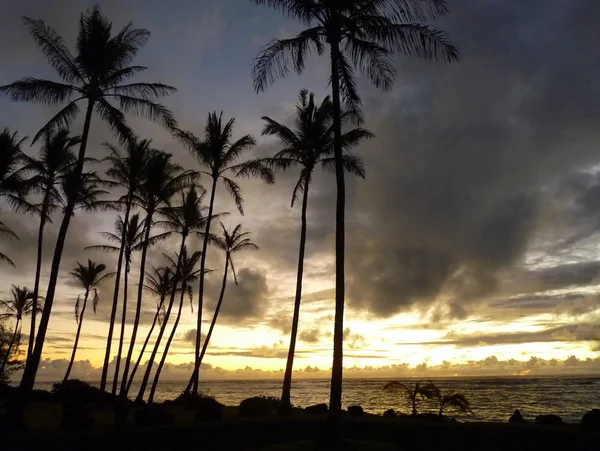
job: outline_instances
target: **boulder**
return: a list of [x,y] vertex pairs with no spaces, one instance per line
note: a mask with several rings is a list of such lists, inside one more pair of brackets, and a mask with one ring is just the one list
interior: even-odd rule
[[388,409],[383,413],[383,417],[386,418],[396,418],[397,416],[396,411],[395,413],[394,409]]
[[528,422],[523,418],[523,417],[521,413],[518,409],[516,409],[509,419],[508,422],[512,424],[520,424]]
[[172,415],[165,410],[158,407],[145,407],[140,409],[135,412],[135,422],[136,426],[147,427],[153,427],[169,425],[173,423],[174,419]]
[[364,413],[362,406],[349,406],[348,409],[348,414],[353,417],[359,417],[363,415]]
[[328,408],[327,404],[323,403],[319,404],[318,404],[306,407],[304,410],[310,415],[323,415],[328,413]]
[[557,415],[551,414],[547,414],[549,415],[540,415],[535,418],[535,421],[537,424],[549,426],[555,426],[563,424],[563,421],[561,417]]
[[201,422],[221,421],[223,414],[223,405],[216,400],[212,397],[208,396],[204,396],[193,401],[196,407],[196,413],[195,420]]
[[277,411],[281,403],[279,399],[270,397],[260,396],[246,399],[240,403],[238,413],[241,416],[266,416]]
[[600,409],[592,409],[583,415],[581,422],[582,425],[585,429],[590,430],[600,431]]
[[96,420],[91,413],[88,407],[83,402],[68,401],[70,402],[64,402],[62,408],[62,414],[59,427],[64,430],[74,431],[83,430],[88,430],[93,428],[96,422]]

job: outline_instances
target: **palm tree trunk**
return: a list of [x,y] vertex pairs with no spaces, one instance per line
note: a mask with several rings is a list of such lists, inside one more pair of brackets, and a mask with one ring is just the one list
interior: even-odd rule
[[64,381],[68,380],[75,358],[79,340],[85,311],[89,294],[89,289],[87,289],[85,295],[83,305],[79,319],[78,324],[74,345],[72,353],[68,367],[64,377]]
[[38,309],[37,303],[39,295],[39,286],[41,274],[41,268],[43,253],[43,234],[45,226],[49,200],[47,192],[44,197],[40,219],[40,223],[38,233],[38,243],[37,252],[36,271],[34,284],[30,331],[27,356],[31,356],[33,352],[36,325],[37,307]]
[[345,189],[342,146],[341,138],[342,134],[341,125],[340,84],[338,69],[340,57],[339,42],[331,42],[331,64],[332,72],[331,79],[333,95],[334,148],[335,168],[337,187],[336,214],[336,291],[335,298],[334,343],[330,399],[330,412],[335,418],[341,414],[342,402],[343,356],[344,305],[345,295],[345,272],[344,264],[345,242]]
[[126,322],[126,318],[128,295],[128,278],[130,261],[130,256],[126,256],[126,266],[124,276],[123,304],[119,342],[118,350],[115,365],[115,371],[113,380],[112,393],[114,395],[116,394],[117,390],[119,375],[120,366],[122,355],[125,333]]
[[177,315],[170,335],[165,346],[162,357],[158,366],[149,395],[148,402],[151,405],[154,401],[154,397],[158,382],[159,382],[160,374],[165,363],[166,359],[168,355],[169,349],[174,337],[181,317],[183,306],[185,294],[185,290],[186,286],[182,285],[181,290],[180,301]]
[[[51,313],[54,299],[64,245],[75,204],[75,196],[71,196],[65,209],[55,248],[46,297],[33,352],[27,360],[24,372],[20,384],[19,399],[10,413],[17,423],[22,421],[23,409],[29,395],[33,389],[36,375],[40,362]],[[79,153],[74,176],[80,178],[83,171],[84,162],[94,104],[94,100],[89,100],[87,108]]]
[[136,308],[136,313],[134,318],[133,329],[130,343],[121,383],[120,395],[126,398],[127,394],[127,389],[126,391],[130,364],[134,349],[140,317],[145,273],[145,266],[148,248],[149,246],[149,238],[152,221],[153,210],[149,210],[146,217],[144,244],[142,252],[140,267],[140,277],[138,287],[138,292]]
[[160,311],[164,302],[164,297],[160,299],[159,305],[151,326],[141,350],[138,358],[134,366],[128,381],[126,390],[129,392],[132,383],[134,379],[135,375],[143,357],[143,355],[151,337],[159,317]]
[[140,386],[138,394],[136,398],[136,402],[141,402],[143,399],[144,393],[148,383],[152,367],[157,353],[168,322],[175,298],[177,281],[180,275],[181,264],[185,243],[185,237],[183,237],[180,248],[175,276],[174,277],[174,285],[167,310],[160,330],[150,357],[148,361],[146,370]]
[[216,191],[217,178],[213,176],[213,181],[211,190],[211,194],[203,244],[200,265],[199,288],[198,314],[197,321],[197,327],[195,349],[195,363],[193,373],[184,393],[189,393],[191,388],[194,395],[198,395],[199,369],[201,361],[200,352],[203,303],[205,268],[206,257],[211,224],[213,215],[214,202]]
[[18,334],[20,320],[21,319],[17,318],[15,329],[5,355],[3,359],[2,365],[0,368],[0,374],[3,374],[5,368],[7,364],[10,359],[10,355]]
[[[100,386],[100,390],[104,391],[106,387],[108,372],[108,368],[110,360],[110,356],[117,310],[120,284],[120,280],[126,236],[126,232],[131,206],[131,195],[127,201],[124,223],[124,227],[122,239],[119,252],[113,297],[109,327],[107,338],[106,350],[104,358]],[[116,361],[117,366],[113,383],[112,392],[113,396],[116,392],[116,388],[118,383],[118,367],[120,360]],[[121,336],[119,344],[121,347],[122,345],[123,336]]]
[[301,228],[299,252],[297,275],[297,280],[293,318],[290,341],[290,345],[288,354],[281,399],[280,413],[289,413],[291,406],[291,388],[293,365],[298,328],[300,308],[302,295],[303,270],[306,240],[307,222],[306,216],[308,199],[308,180],[311,174],[307,174],[304,189],[301,218]]

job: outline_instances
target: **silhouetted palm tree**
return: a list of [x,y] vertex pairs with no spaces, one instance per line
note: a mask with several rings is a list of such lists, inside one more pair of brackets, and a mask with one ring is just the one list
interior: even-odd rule
[[[76,180],[82,174],[92,116],[94,111],[106,122],[122,141],[128,140],[132,133],[125,121],[124,113],[141,115],[157,121],[172,129],[176,124],[172,113],[152,99],[161,98],[175,91],[172,87],[158,83],[124,83],[139,72],[144,71],[146,67],[129,65],[138,52],[146,43],[150,35],[149,30],[133,28],[131,22],[116,35],[112,35],[112,25],[96,6],[81,15],[78,29],[75,55],[71,54],[64,40],[43,21],[24,18],[24,22],[37,45],[63,81],[57,82],[32,78],[25,78],[0,88],[0,94],[7,94],[12,100],[55,105],[67,103],[37,134],[33,142],[47,130],[69,126],[79,113],[78,101],[86,101],[86,110],[81,143],[75,168]],[[59,231],[53,259],[44,309],[41,318],[34,351],[28,359],[21,383],[21,394],[26,396],[32,389],[42,352],[55,294],[62,253],[74,205],[69,200]],[[23,417],[20,410],[13,415],[19,421]],[[119,101],[119,108],[112,105],[111,100]],[[25,398],[17,406],[21,410]]]
[[229,267],[233,275],[235,284],[238,284],[237,276],[233,260],[233,254],[247,250],[258,250],[258,247],[248,238],[249,232],[242,232],[241,224],[238,224],[233,230],[225,228],[221,221],[222,236],[212,238],[216,246],[220,248],[225,254],[225,263],[221,289],[219,297],[211,323],[203,345],[200,357],[200,364],[201,364],[211,338],[222,304],[226,287]]
[[75,305],[75,318],[78,325],[72,353],[68,367],[64,377],[64,381],[68,380],[75,358],[81,331],[84,316],[89,296],[93,291],[92,305],[94,313],[96,312],[97,303],[99,299],[97,290],[97,286],[104,280],[109,277],[114,275],[114,272],[100,276],[106,269],[105,264],[98,264],[88,259],[87,266],[77,262],[77,268],[70,272],[69,274],[78,287],[84,289],[83,300],[83,305],[81,305],[81,295],[78,295]]
[[188,256],[185,251],[186,241],[190,234],[199,234],[204,231],[207,219],[203,214],[205,208],[202,203],[206,194],[205,190],[201,186],[199,193],[197,188],[193,186],[180,192],[180,204],[175,206],[168,206],[160,210],[160,214],[165,218],[157,224],[168,230],[181,236],[180,250],[178,254],[178,260],[174,267],[174,277],[175,283],[165,315],[163,326],[160,330],[153,350],[150,358],[147,364],[146,369],[136,400],[142,401],[156,354],[164,333],[166,324],[170,316],[175,297],[175,288],[180,281],[183,258]]
[[[110,154],[104,160],[111,165],[105,174],[118,186],[125,190],[125,194],[118,199],[117,203],[124,207],[125,212],[122,224],[129,224],[129,218],[135,195],[142,180],[145,168],[151,152],[151,141],[132,137],[123,149],[109,144],[104,144]],[[106,348],[101,376],[100,389],[105,390],[117,309],[124,250],[127,233],[122,233],[117,264],[116,276]],[[123,344],[123,325],[119,342],[119,350],[112,390],[112,394],[116,393],[118,381],[121,351]]]
[[166,314],[166,310],[164,304],[167,297],[175,287],[174,286],[174,273],[171,265],[159,268],[153,268],[152,273],[146,273],[146,283],[144,287],[147,291],[158,297],[156,312],[153,321],[143,345],[138,358],[131,372],[127,386],[128,393],[142,359],[146,348],[153,333],[156,324],[162,325]]
[[431,22],[448,12],[445,0],[422,0],[418,1],[398,0],[251,0],[258,5],[264,5],[277,9],[287,16],[295,18],[308,28],[292,38],[286,39],[274,39],[262,48],[254,63],[253,74],[255,88],[258,93],[278,79],[287,76],[292,68],[298,74],[304,70],[306,58],[313,52],[322,56],[328,49],[331,65],[331,75],[330,80],[332,91],[334,134],[334,152],[337,188],[336,213],[336,300],[330,410],[336,420],[341,411],[342,392],[345,280],[344,262],[345,240],[345,191],[342,136],[342,97],[357,122],[362,120],[359,96],[356,85],[356,69],[372,81],[375,86],[387,90],[392,88],[395,72],[389,58],[396,53],[433,60],[459,61],[459,52],[443,31],[422,23]]
[[49,130],[42,135],[42,145],[39,158],[28,158],[26,168],[33,173],[30,182],[34,190],[41,194],[41,199],[37,207],[40,217],[40,222],[38,230],[36,269],[34,284],[34,306],[32,313],[28,351],[28,355],[32,355],[35,334],[36,318],[36,301],[39,295],[39,287],[43,254],[43,236],[46,224],[51,221],[51,216],[60,206],[64,206],[64,201],[60,190],[61,182],[66,174],[71,170],[77,159],[73,147],[80,144],[81,140],[79,136],[70,136],[68,129],[61,129],[57,131]]
[[[193,305],[193,282],[199,277],[199,270],[195,269],[201,257],[200,252],[195,252],[188,256],[186,248],[184,246],[180,265],[179,276],[176,283],[178,284],[181,292],[179,305],[171,333],[165,345],[164,351],[156,371],[148,400],[149,403],[153,403],[156,389],[172,342],[175,336],[182,312],[185,294],[189,296],[190,305]],[[172,265],[176,262],[168,256],[164,255]],[[169,317],[165,316],[165,324]],[[179,256],[176,258],[179,260]]]
[[[333,108],[329,97],[325,98],[320,106],[315,105],[313,93],[309,95],[307,90],[301,90],[296,108],[295,125],[294,130],[268,117],[263,117],[266,123],[261,134],[278,137],[284,147],[272,158],[266,160],[267,164],[277,170],[285,170],[297,166],[301,167],[300,177],[293,191],[291,204],[292,208],[300,193],[302,194],[301,229],[294,310],[290,342],[281,399],[281,413],[288,413],[291,408],[290,393],[295,349],[302,292],[302,285],[307,223],[306,218],[309,188],[314,169],[320,165],[327,170],[334,170],[335,164],[333,153]],[[344,150],[344,165],[347,172],[365,178],[364,170],[361,160],[348,153],[351,147],[358,145],[361,140],[374,137],[369,131],[359,128],[346,132],[342,137]],[[345,113],[343,120],[347,118]]]
[[393,381],[385,384],[383,388],[385,390],[389,390],[402,389],[411,404],[412,410],[412,415],[417,415],[418,411],[418,406],[421,399],[434,399],[436,396],[436,392],[437,388],[430,382],[425,383],[421,381],[417,381],[411,389],[408,385],[398,381]]
[[433,390],[434,396],[438,402],[439,406],[439,416],[443,416],[444,409],[448,407],[452,407],[459,410],[464,413],[473,413],[470,407],[470,403],[467,399],[465,395],[460,393],[446,394],[441,391],[432,381],[429,381],[428,386]]
[[207,170],[202,172],[212,178],[205,239],[203,243],[200,267],[198,311],[195,356],[195,368],[191,378],[194,394],[198,394],[198,374],[200,353],[201,327],[203,307],[205,265],[217,185],[220,179],[233,198],[240,213],[243,214],[243,199],[239,185],[231,178],[225,176],[230,174],[234,177],[260,177],[268,183],[273,183],[274,179],[271,170],[263,165],[260,160],[251,160],[239,164],[239,159],[248,151],[256,145],[255,139],[249,135],[244,136],[232,143],[233,129],[236,120],[231,118],[228,122],[223,123],[221,114],[214,112],[209,115],[204,131],[203,139],[196,137],[193,133],[180,130],[175,130],[175,136],[198,160]]
[[179,165],[172,162],[172,155],[161,151],[153,151],[146,167],[137,193],[135,202],[145,210],[146,216],[144,227],[145,232],[140,265],[140,278],[138,286],[138,292],[135,315],[130,343],[121,382],[120,395],[126,398],[127,394],[127,382],[140,319],[144,282],[146,258],[148,249],[151,243],[150,232],[153,225],[154,216],[160,209],[171,205],[171,199],[177,192],[194,183],[198,174],[192,171],[184,171]]
[[33,296],[33,292],[25,287],[22,288],[11,284],[11,298],[7,300],[0,300],[0,309],[5,311],[4,313],[0,313],[0,319],[15,318],[16,323],[15,324],[14,331],[7,350],[4,356],[0,369],[0,374],[4,374],[4,370],[12,351],[12,349],[20,332],[20,327],[23,317],[31,314],[34,308]]

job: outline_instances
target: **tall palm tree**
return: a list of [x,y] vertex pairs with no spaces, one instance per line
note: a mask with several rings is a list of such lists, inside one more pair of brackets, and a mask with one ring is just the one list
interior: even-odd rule
[[[109,124],[114,133],[123,141],[128,140],[132,133],[125,120],[125,113],[140,115],[157,121],[169,128],[175,127],[176,123],[171,112],[162,105],[154,101],[175,91],[172,87],[159,83],[129,83],[125,81],[147,68],[130,65],[138,52],[148,41],[150,34],[149,30],[133,28],[131,22],[114,36],[111,23],[96,6],[81,15],[78,28],[75,55],[71,54],[63,38],[43,21],[27,18],[23,19],[35,42],[61,78],[63,82],[25,78],[0,88],[0,94],[8,95],[12,100],[55,105],[61,105],[68,102],[37,134],[33,142],[47,130],[69,125],[79,113],[78,101],[87,103],[81,143],[75,169],[78,178],[82,175],[93,111]],[[71,199],[67,204],[57,238],[44,308],[41,318],[34,350],[27,362],[20,386],[22,398],[16,407],[18,411],[13,416],[19,422],[22,418],[22,409],[27,396],[31,392],[41,357],[49,320],[53,304],[63,249],[74,205]],[[110,101],[118,101],[118,107],[113,106]]]
[[[183,254],[181,258],[181,266],[177,283],[181,292],[178,310],[170,335],[165,345],[164,351],[156,371],[148,400],[149,403],[153,403],[155,393],[160,377],[164,365],[172,342],[175,336],[182,312],[185,294],[187,294],[192,306],[193,296],[193,282],[199,277],[199,270],[195,269],[201,256],[199,251],[195,252],[188,256],[186,248],[183,248]],[[171,264],[175,264],[174,260],[165,255]]]
[[98,285],[105,279],[114,275],[113,273],[101,275],[106,269],[106,265],[96,263],[88,259],[87,266],[77,262],[77,267],[72,271],[69,274],[78,287],[84,289],[83,300],[83,304],[81,305],[82,300],[79,294],[75,304],[75,318],[78,325],[72,353],[67,370],[64,377],[64,381],[68,380],[75,358],[81,331],[84,316],[89,296],[93,291],[92,306],[95,314],[99,298],[97,290]]
[[218,115],[215,111],[209,115],[205,126],[203,140],[188,131],[176,130],[174,134],[177,140],[196,157],[201,165],[207,169],[201,173],[208,175],[212,180],[205,237],[203,241],[198,294],[199,298],[198,303],[196,344],[195,349],[195,368],[191,379],[193,384],[193,393],[198,394],[198,374],[200,354],[202,312],[203,306],[205,265],[217,185],[221,179],[226,189],[233,198],[240,213],[243,214],[243,199],[239,185],[227,175],[246,178],[259,177],[270,184],[274,182],[272,171],[257,160],[251,160],[239,164],[239,159],[248,151],[256,145],[255,139],[249,135],[244,136],[232,143],[232,139],[235,118],[223,123],[222,114]]
[[[293,191],[291,204],[292,208],[300,193],[302,194],[301,227],[294,310],[289,349],[283,384],[280,413],[288,413],[292,407],[290,397],[294,355],[298,328],[301,299],[305,248],[306,241],[308,194],[313,172],[318,165],[327,170],[333,170],[335,166],[333,147],[333,107],[330,98],[326,97],[319,107],[315,103],[313,94],[309,94],[307,90],[301,90],[296,108],[295,123],[294,130],[268,117],[262,117],[266,122],[262,134],[279,138],[284,148],[272,158],[267,160],[267,164],[277,170],[286,170],[292,167],[301,166],[301,170],[299,179]],[[374,136],[366,129],[356,128],[345,133],[342,137],[344,151],[344,161],[345,171],[364,178],[365,174],[362,163],[359,159],[348,153],[351,147],[355,146],[365,139],[369,139]],[[346,113],[342,117],[344,121],[350,116]]]
[[258,250],[259,248],[248,238],[249,232],[243,232],[239,223],[233,230],[225,228],[221,221],[222,236],[214,239],[215,244],[225,253],[225,263],[221,289],[219,297],[211,323],[203,345],[200,360],[200,364],[205,354],[221,308],[227,283],[229,267],[233,275],[235,284],[238,284],[237,276],[233,260],[233,254],[246,250]]
[[33,173],[31,183],[41,194],[41,199],[37,207],[40,217],[38,232],[36,268],[33,295],[34,306],[32,313],[28,351],[28,356],[32,354],[35,335],[36,317],[36,310],[35,306],[39,293],[39,287],[43,254],[43,236],[46,224],[51,221],[51,215],[64,203],[60,190],[61,181],[74,165],[77,159],[73,147],[81,143],[81,138],[77,136],[71,136],[67,129],[61,129],[57,131],[47,130],[42,137],[42,145],[39,158],[28,158],[26,168]]
[[[86,247],[86,250],[98,250],[108,252],[115,252],[121,254],[121,249],[125,260],[125,267],[123,291],[123,301],[120,336],[112,392],[114,395],[117,389],[120,363],[122,357],[123,343],[125,332],[127,304],[128,290],[128,278],[130,271],[133,252],[141,250],[144,238],[145,232],[143,228],[144,222],[137,213],[129,218],[128,224],[119,214],[115,223],[115,229],[116,233],[106,232],[100,234],[106,239],[119,245],[118,246],[108,245],[97,245]],[[155,243],[156,239],[151,241]]]
[[174,285],[173,270],[172,266],[166,266],[159,268],[153,268],[152,273],[146,273],[146,283],[143,287],[150,293],[158,297],[156,312],[153,321],[143,345],[138,358],[131,372],[127,386],[128,393],[142,359],[146,348],[153,333],[156,324],[162,325],[166,312],[164,304],[167,297],[175,287]]
[[347,108],[358,122],[362,121],[361,103],[356,84],[356,69],[370,80],[376,87],[388,90],[392,89],[395,73],[390,58],[395,53],[432,60],[459,61],[459,52],[443,31],[424,24],[445,15],[448,11],[445,0],[251,0],[255,4],[269,6],[299,21],[308,28],[292,38],[273,40],[263,47],[255,61],[253,72],[254,84],[257,92],[262,91],[275,81],[288,75],[291,69],[300,74],[304,70],[306,58],[313,52],[321,56],[329,49],[331,68],[330,84],[332,89],[335,169],[337,189],[336,210],[336,298],[330,410],[335,421],[341,412],[343,360],[343,327],[345,291],[344,253],[345,249],[345,194],[341,99],[345,101]]
[[161,209],[160,213],[165,219],[156,223],[172,232],[180,235],[181,239],[177,262],[174,266],[174,287],[171,294],[169,304],[166,311],[164,321],[147,365],[145,373],[138,393],[137,400],[142,400],[149,380],[150,374],[158,348],[164,334],[166,324],[169,318],[174,303],[177,284],[180,282],[183,259],[188,257],[185,251],[187,238],[191,234],[201,234],[205,229],[207,219],[203,214],[205,208],[202,204],[207,192],[200,186],[199,190],[193,185],[191,188],[180,191],[180,204],[176,206],[168,206]]
[[179,165],[172,162],[172,155],[161,151],[153,151],[149,159],[142,178],[142,182],[139,187],[135,202],[145,210],[146,216],[144,227],[145,233],[142,249],[140,268],[140,279],[138,285],[137,301],[132,333],[121,382],[120,395],[125,399],[127,395],[127,384],[129,373],[129,369],[135,345],[140,318],[144,285],[145,267],[148,248],[151,243],[150,234],[156,212],[171,206],[171,198],[179,191],[195,182],[198,173],[191,171],[184,171]]
[[0,314],[0,319],[15,318],[16,324],[7,350],[0,367],[0,374],[4,374],[4,370],[12,351],[12,349],[20,333],[20,328],[21,322],[24,316],[30,315],[35,307],[33,300],[33,292],[25,287],[22,288],[11,284],[11,298],[7,300],[0,300],[0,308],[6,312]]
[[[129,218],[135,195],[141,182],[148,159],[151,151],[150,146],[152,141],[132,137],[123,149],[110,144],[104,144],[110,154],[104,160],[111,165],[105,174],[118,186],[125,190],[125,194],[118,199],[117,203],[124,206],[125,212],[122,224],[129,224]],[[116,275],[106,348],[101,377],[100,389],[105,390],[117,309],[124,250],[126,244],[125,239],[128,235],[124,229],[121,238],[117,264]],[[123,324],[122,327],[118,356],[113,385],[112,394],[116,393],[123,340]]]

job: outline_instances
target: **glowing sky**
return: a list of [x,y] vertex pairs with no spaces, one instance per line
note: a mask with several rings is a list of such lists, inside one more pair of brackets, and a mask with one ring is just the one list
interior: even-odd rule
[[[355,150],[365,163],[368,179],[348,182],[346,359],[349,374],[376,375],[405,368],[431,374],[519,374],[523,372],[597,372],[600,367],[600,306],[598,299],[600,192],[600,127],[600,48],[594,44],[600,40],[600,11],[593,0],[544,2],[453,0],[450,16],[440,23],[460,47],[464,61],[453,66],[398,59],[398,80],[392,93],[382,93],[361,82],[367,126],[377,137]],[[166,100],[182,127],[200,134],[208,111],[216,110],[237,118],[236,137],[250,132],[260,140],[253,156],[269,156],[278,150],[276,141],[260,138],[261,115],[289,122],[299,89],[308,88],[320,99],[327,93],[327,60],[312,60],[301,78],[293,75],[259,96],[253,93],[250,72],[253,58],[267,39],[299,31],[298,25],[242,0],[181,0],[169,3],[159,0],[99,1],[103,11],[119,28],[129,20],[152,31],[152,37],[136,62],[150,68],[140,80],[159,81],[176,86],[180,91]],[[300,211],[289,207],[296,172],[279,177],[274,187],[255,181],[242,181],[247,215],[227,217],[228,224],[242,222],[262,250],[238,256],[239,286],[231,284],[205,362],[231,371],[248,367],[278,372],[285,366],[294,294]],[[330,174],[317,174],[310,197],[304,292],[296,368],[327,369],[331,364],[334,281],[333,239],[335,182]],[[43,18],[72,44],[78,14],[93,2],[78,0],[23,0],[5,5],[0,21],[0,85],[24,76],[56,78],[19,21],[21,15]],[[67,271],[89,256],[112,267],[116,258],[105,254],[86,254],[83,247],[103,242],[97,232],[111,230],[115,215],[103,213],[92,216],[80,214],[73,219],[63,260],[61,280],[44,352],[49,379],[70,353],[76,326],[72,309],[78,292],[68,284]],[[4,211],[1,219],[18,232],[21,241],[0,243],[18,268],[0,267],[0,293],[5,296],[11,283],[33,286],[37,220]],[[112,283],[103,285],[98,313],[86,312],[78,357],[82,374],[93,377],[104,353]],[[0,99],[0,124],[32,137],[53,110]],[[169,359],[174,377],[192,360],[194,319],[187,304]],[[153,139],[155,147],[171,151],[184,166],[197,169],[196,162],[159,127],[133,118],[131,124],[139,135]],[[213,248],[208,256],[209,266],[217,271],[208,278],[208,306],[204,318],[210,317],[220,281],[221,255]],[[111,139],[108,129],[95,119],[90,143],[90,155],[102,156],[101,142]],[[57,225],[51,225],[46,236],[44,283],[48,273]],[[161,252],[174,252],[176,241],[168,241],[152,249],[151,264],[161,264]],[[141,337],[152,320],[154,299],[146,298]],[[221,190],[217,198],[217,210],[235,212],[233,204]],[[71,130],[81,132],[81,117]],[[133,263],[132,280],[138,279]]]

